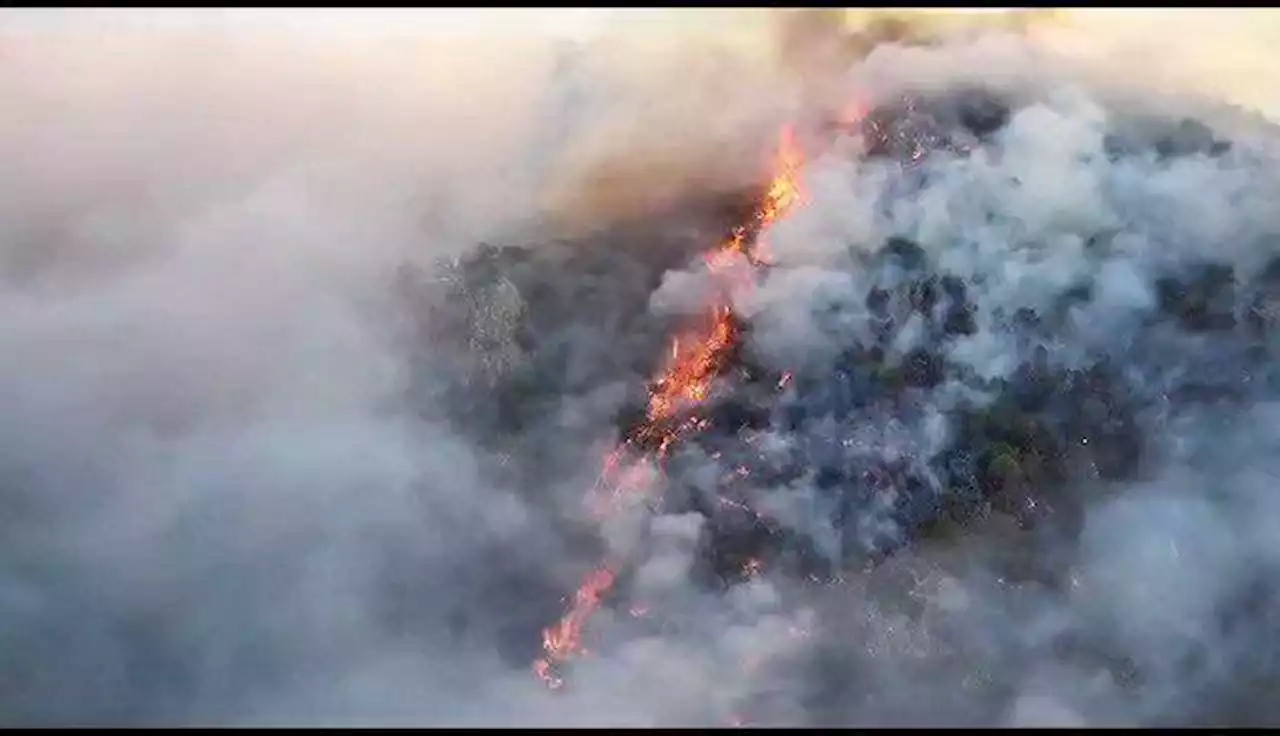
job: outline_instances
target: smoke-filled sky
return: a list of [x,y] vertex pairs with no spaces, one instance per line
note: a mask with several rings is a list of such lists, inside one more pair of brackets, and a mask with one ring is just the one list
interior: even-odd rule
[[[1280,235],[1273,51],[1280,18],[1274,11],[1059,12],[1019,24],[985,13],[945,27],[927,47],[883,41],[854,58],[820,52],[834,37],[830,23],[811,28],[813,56],[797,59],[782,47],[796,15],[761,11],[176,11],[0,10],[0,665],[0,724],[152,724],[684,725],[748,720],[773,724],[1107,724],[1276,722],[1275,569],[1277,403],[1246,345],[1148,328],[1162,276],[1206,261],[1232,266],[1240,283],[1261,284]],[[1001,315],[1048,305],[1086,280],[1095,294],[1047,344],[1058,364],[1117,361],[1152,415],[1151,459],[1131,477],[1069,485],[1084,520],[1060,552],[1072,584],[1051,593],[1001,577],[1017,536],[994,517],[953,543],[912,546],[877,570],[815,592],[779,576],[711,592],[689,579],[705,520],[691,512],[592,526],[578,504],[618,432],[610,417],[643,376],[625,372],[583,389],[573,379],[648,342],[616,327],[574,327],[510,353],[512,364],[563,349],[555,390],[523,430],[453,421],[461,391],[483,384],[467,341],[431,340],[397,290],[407,269],[474,254],[483,242],[525,247],[532,259],[592,247],[593,268],[538,270],[550,289],[629,304],[659,325],[702,295],[699,270],[674,263],[653,285],[628,275],[658,261],[659,241],[715,242],[719,216],[670,214],[707,196],[756,185],[779,126],[858,101],[868,106],[977,84],[1012,99],[1010,121],[973,156],[937,155],[916,169],[866,159],[856,138],[814,152],[804,174],[807,202],[769,236],[779,267],[735,306],[759,320],[750,345],[767,364],[819,374],[867,322],[860,305],[875,279],[848,264],[894,235],[917,240],[937,268],[969,282],[977,331],[945,348],[957,370],[991,379],[1011,377],[1029,349],[999,330]],[[551,622],[602,544],[637,559],[632,590],[667,618],[653,628],[606,610],[593,625],[598,641],[563,691],[551,694],[529,672],[541,626]],[[924,451],[952,437],[959,379],[922,398],[921,411],[769,438],[792,447],[855,436],[885,452]],[[1202,118],[1234,143],[1225,156],[1114,154],[1112,135],[1142,136],[1184,116]],[[1246,375],[1246,401],[1184,410],[1167,397],[1186,376]],[[758,503],[820,541],[810,487],[756,488]],[[477,295],[478,311],[541,316],[526,282]],[[424,278],[422,300],[438,312],[460,309],[442,284]],[[834,333],[813,316],[822,299],[848,308]],[[1063,653],[1064,636],[1116,660]],[[1102,256],[1086,244],[1101,234],[1112,243]]]

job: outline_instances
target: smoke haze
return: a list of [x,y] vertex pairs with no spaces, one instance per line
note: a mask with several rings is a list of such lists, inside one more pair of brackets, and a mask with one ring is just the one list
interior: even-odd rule
[[[1234,269],[1241,315],[1253,297],[1277,299],[1277,102],[1268,88],[1278,16],[1069,13],[875,25],[860,15],[620,11],[323,13],[311,22],[263,12],[4,11],[0,21],[0,549],[0,724],[714,725],[740,718],[763,724],[1099,725],[1275,722],[1277,546],[1275,340],[1155,327],[1163,279],[1211,263]],[[1077,448],[1065,494],[1079,519],[1071,533],[1033,535],[995,512],[958,535],[908,545],[872,571],[844,570],[839,583],[813,586],[779,573],[716,590],[697,581],[711,521],[695,511],[626,514],[599,528],[579,506],[673,326],[707,299],[706,273],[688,264],[736,219],[724,201],[760,183],[779,126],[814,120],[855,100],[869,108],[976,86],[1009,101],[1009,120],[968,155],[942,151],[913,168],[870,155],[862,135],[810,148],[803,206],[768,235],[778,265],[734,306],[754,321],[747,347],[766,368],[820,377],[868,328],[867,295],[891,279],[859,261],[892,237],[911,238],[936,270],[966,280],[975,329],[936,348],[955,371],[908,412],[877,406],[855,419],[761,433],[761,445],[814,457],[854,438],[879,454],[931,457],[961,432],[952,410],[979,391],[964,375],[1011,382],[1040,345],[1062,370],[1118,362],[1145,432],[1141,468],[1108,477],[1104,449]],[[541,634],[603,547],[637,560],[626,589],[651,615],[606,607],[592,623],[592,654],[574,664],[564,691],[550,693],[528,672]],[[754,504],[833,559],[841,542],[813,478],[752,489]],[[1083,282],[1093,291],[1051,334],[1028,342],[1002,326],[1019,308],[1045,313]],[[463,265],[490,244],[521,246],[524,261],[470,286]],[[728,462],[692,446],[679,465],[689,488],[713,486]],[[1230,388],[1235,402],[1178,403],[1187,384]],[[1034,545],[1056,582],[1009,573]],[[920,325],[898,333],[890,358],[927,343]],[[1177,157],[1151,153],[1176,135]],[[1205,134],[1232,142],[1211,154]]]

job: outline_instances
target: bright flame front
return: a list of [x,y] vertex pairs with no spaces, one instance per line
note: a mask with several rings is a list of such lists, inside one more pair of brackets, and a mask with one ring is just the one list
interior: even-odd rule
[[[630,497],[648,497],[658,485],[655,471],[679,440],[706,427],[706,422],[696,417],[676,423],[674,419],[707,399],[738,338],[738,325],[724,289],[723,297],[709,310],[702,323],[672,342],[669,361],[653,384],[644,425],[628,441],[607,456],[601,475],[587,502],[599,516],[610,516]],[[801,200],[800,174],[804,161],[794,128],[783,129],[770,185],[750,222],[739,225],[706,259],[712,275],[726,288],[725,281],[743,273],[732,267],[741,255],[752,265],[767,263],[760,236]],[[543,632],[543,653],[532,666],[537,676],[553,690],[564,684],[562,668],[573,658],[584,653],[583,638],[587,624],[617,580],[621,564],[616,560],[607,560],[583,580],[563,618]]]

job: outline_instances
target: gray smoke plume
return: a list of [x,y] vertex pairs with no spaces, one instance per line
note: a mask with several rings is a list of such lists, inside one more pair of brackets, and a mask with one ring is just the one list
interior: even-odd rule
[[[579,42],[495,31],[245,25],[244,18],[133,14],[134,24],[101,15],[12,11],[0,20],[0,153],[0,530],[0,723],[31,724],[709,725],[714,724],[1257,724],[1277,721],[1273,519],[1276,256],[1276,132],[1194,84],[1142,85],[1145,74],[1078,51],[1058,26],[932,36],[891,24],[850,32],[748,14],[719,16],[718,31],[601,30]],[[745,327],[741,355],[709,406],[718,424],[671,459],[658,514],[638,506],[599,526],[580,505],[603,456],[631,428],[670,337],[711,296],[697,257],[749,211],[774,131],[788,119],[809,125],[805,204],[766,236],[778,262],[734,300]],[[530,675],[541,632],[606,548],[631,561],[557,694]],[[816,32],[825,50],[753,54],[729,42],[731,19],[758,48]],[[851,97],[874,113],[862,126],[819,134],[812,124]],[[728,488],[749,512],[717,506]],[[764,574],[738,574],[755,557]]]

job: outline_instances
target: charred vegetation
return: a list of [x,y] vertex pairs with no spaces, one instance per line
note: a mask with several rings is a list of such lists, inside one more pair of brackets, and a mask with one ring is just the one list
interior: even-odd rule
[[[945,270],[934,256],[937,248],[900,234],[871,249],[851,247],[850,271],[868,288],[838,308],[864,315],[866,340],[848,340],[832,363],[790,371],[765,364],[752,353],[754,322],[734,314],[732,346],[713,368],[717,387],[708,401],[658,421],[671,428],[697,415],[703,428],[682,438],[680,451],[711,459],[725,471],[713,495],[687,486],[678,460],[665,463],[671,510],[695,510],[706,518],[698,576],[716,585],[733,584],[750,565],[766,564],[804,578],[822,578],[884,558],[905,545],[950,533],[994,513],[1008,516],[1029,533],[1071,538],[1082,525],[1082,501],[1070,489],[1078,482],[1113,484],[1140,477],[1154,450],[1148,438],[1180,406],[1240,397],[1254,388],[1248,378],[1213,381],[1186,371],[1174,377],[1167,369],[1168,350],[1193,350],[1187,341],[1210,335],[1220,347],[1253,357],[1244,364],[1264,371],[1275,321],[1280,268],[1275,261],[1245,281],[1227,264],[1193,264],[1154,280],[1155,304],[1126,355],[1086,350],[1070,361],[1059,360],[1054,346],[1074,340],[1071,314],[1093,302],[1093,285],[1086,281],[1063,291],[1048,309],[985,310],[971,276]],[[457,423],[496,438],[537,435],[534,444],[565,441],[542,430],[558,407],[613,382],[627,386],[606,412],[622,440],[650,453],[672,432],[654,426],[644,407],[673,324],[648,312],[648,299],[666,271],[686,267],[714,238],[671,239],[641,230],[544,247],[483,249],[455,267],[472,291],[498,279],[508,279],[523,302],[511,335],[522,359],[455,407]],[[964,155],[977,147],[995,145],[1013,113],[1010,102],[979,88],[931,97],[907,97],[872,111],[860,125],[868,157],[915,167],[934,155]],[[1225,156],[1232,148],[1202,124],[1184,121],[1170,130],[1108,137],[1110,155]],[[811,490],[825,524],[838,531],[838,550],[815,543],[812,531],[751,508],[754,488]],[[956,354],[955,346],[982,330],[996,331],[1020,346],[1015,369],[998,378],[979,378]],[[876,445],[890,440],[872,430],[880,423],[912,424],[930,409],[943,413],[948,428],[945,446],[928,451]],[[744,196],[713,214],[722,232],[743,218],[755,196]],[[758,453],[754,441],[765,434],[786,439],[781,452]],[[1107,258],[1110,233],[1099,233],[1088,242],[1096,258]],[[1054,576],[1054,570],[1030,570],[1027,574]]]

